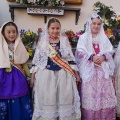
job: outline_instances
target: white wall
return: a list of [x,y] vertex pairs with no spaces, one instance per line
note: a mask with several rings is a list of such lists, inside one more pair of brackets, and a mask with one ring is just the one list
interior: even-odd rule
[[8,7],[9,4],[10,3],[5,0],[0,0],[0,27],[4,22],[9,21],[11,20],[9,10],[9,5]]
[[[65,15],[63,16],[59,16],[57,17],[61,22],[63,30],[64,29],[71,29],[75,31],[76,32],[80,30],[78,29],[83,29],[83,27],[85,23],[88,19],[92,13],[94,3],[98,1],[98,0],[83,0],[83,4],[79,5],[67,5],[65,6],[77,8],[81,8],[81,13],[79,18],[78,25],[75,25],[75,12],[71,12],[65,11]],[[44,17],[41,15],[29,15],[26,13],[26,9],[15,9],[15,24],[16,22],[19,28],[19,29],[23,29],[27,30],[29,29],[35,31],[40,27],[43,29],[44,27]],[[0,0],[0,25],[1,25],[5,22],[10,20],[11,19],[10,16],[9,9],[8,5],[14,3],[10,3],[5,0]],[[120,0],[99,0],[101,2],[108,6],[112,6],[115,11],[116,12],[120,12]]]

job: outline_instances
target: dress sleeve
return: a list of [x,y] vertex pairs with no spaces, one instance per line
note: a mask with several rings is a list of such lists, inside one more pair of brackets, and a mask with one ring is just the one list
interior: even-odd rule
[[45,52],[42,50],[41,49],[39,46],[37,46],[35,52],[32,62],[32,68],[30,69],[30,73],[38,72],[37,71],[39,68],[41,69],[44,69],[47,61],[47,58]]
[[86,82],[90,80],[90,78],[91,80],[94,73],[94,61],[93,63],[92,58],[93,54],[88,51],[87,53],[86,47],[83,41],[84,41],[83,37],[85,36],[80,36],[77,46],[75,54],[75,56],[78,68],[80,75],[83,81]]
[[30,73],[34,73],[37,72],[37,71],[39,68],[40,54],[40,50],[37,46],[35,52],[32,62],[32,66],[30,70]]

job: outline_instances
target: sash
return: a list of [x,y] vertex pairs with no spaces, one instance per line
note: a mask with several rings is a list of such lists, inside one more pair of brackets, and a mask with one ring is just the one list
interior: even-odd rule
[[65,70],[69,72],[76,78],[75,72],[73,70],[68,63],[63,60],[58,54],[54,48],[49,44],[50,53],[49,54],[49,59],[50,57],[53,61],[54,62]]

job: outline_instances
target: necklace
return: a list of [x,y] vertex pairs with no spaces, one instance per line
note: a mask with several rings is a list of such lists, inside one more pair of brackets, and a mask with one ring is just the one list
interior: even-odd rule
[[9,45],[8,43],[8,47],[13,53],[14,49],[14,43],[10,43]]
[[49,39],[50,37],[50,41],[48,42],[53,43],[58,43],[60,41],[59,37],[51,37],[50,35]]
[[59,38],[57,37],[50,36],[50,39],[55,41],[56,40]]
[[92,38],[92,41],[95,45],[96,50],[99,46],[99,40],[98,36],[94,38]]

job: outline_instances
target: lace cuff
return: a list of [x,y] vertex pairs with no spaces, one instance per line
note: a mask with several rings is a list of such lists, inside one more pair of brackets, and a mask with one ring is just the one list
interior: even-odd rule
[[30,68],[30,73],[34,73],[38,71],[39,67],[37,66],[32,66],[31,70]]

